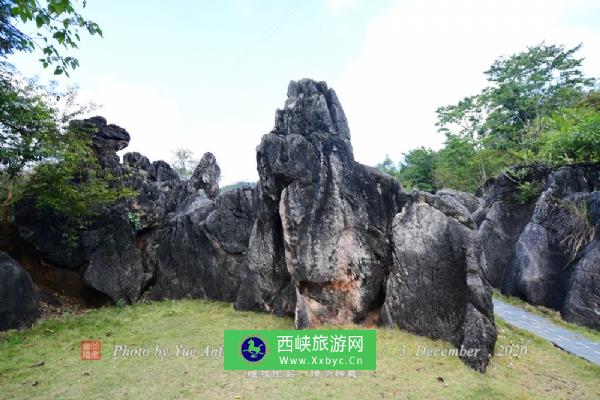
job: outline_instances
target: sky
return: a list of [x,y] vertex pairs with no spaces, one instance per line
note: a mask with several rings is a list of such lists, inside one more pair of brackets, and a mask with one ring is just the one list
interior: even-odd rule
[[67,78],[57,78],[39,64],[37,54],[20,53],[8,59],[26,76],[38,75],[43,82],[54,78],[62,85],[79,85],[81,102],[92,101],[102,106],[91,114],[102,116],[128,130],[132,139],[126,151],[138,151],[153,160],[171,161],[176,148],[190,148],[199,159],[207,150],[215,154],[222,171],[222,184],[257,180],[255,149],[263,136],[273,128],[275,110],[283,106],[289,81],[307,78],[325,81],[335,90],[348,118],[356,161],[375,166],[387,156],[398,162],[406,151],[421,146],[438,149],[445,137],[437,131],[435,109],[480,91],[486,84],[484,72],[499,56],[507,56],[543,42],[571,47],[583,42],[579,56],[586,58],[582,67],[588,76],[600,77],[600,2],[595,0],[437,0],[181,0],[173,3],[160,0],[88,0],[82,15],[100,24],[105,38],[84,36],[78,50],[68,53],[79,59],[81,66]]

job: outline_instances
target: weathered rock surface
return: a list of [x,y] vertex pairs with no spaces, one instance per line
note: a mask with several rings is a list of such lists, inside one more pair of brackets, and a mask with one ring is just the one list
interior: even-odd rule
[[251,238],[249,264],[245,278],[246,286],[238,298],[237,307],[241,309],[256,308],[283,313],[289,312],[294,301],[292,286],[296,296],[295,316],[297,328],[303,328],[328,323],[362,322],[370,312],[378,310],[383,301],[385,278],[391,256],[388,234],[393,216],[401,207],[404,196],[399,184],[390,177],[354,161],[346,119],[334,91],[322,82],[303,80],[290,83],[287,100],[283,109],[276,112],[274,131],[264,136],[257,152],[259,175],[259,216]]
[[450,189],[441,189],[436,192],[436,195],[443,198],[452,197],[468,210],[469,213],[473,213],[479,209],[482,205],[482,199],[471,194]]
[[475,229],[479,198],[447,189],[435,195],[417,192],[408,195],[393,177],[354,161],[347,119],[334,91],[323,82],[303,80],[290,83],[284,108],[276,112],[274,129],[263,137],[257,151],[258,186],[244,186],[219,194],[220,169],[212,153],[205,154],[189,181],[181,180],[166,162],[149,160],[139,153],[126,153],[121,164],[116,153],[127,145],[129,134],[100,117],[74,123],[91,131],[93,146],[102,166],[109,168],[124,186],[138,191],[135,199],[120,201],[103,208],[98,218],[92,219],[71,252],[62,253],[45,242],[56,237],[44,233],[41,221],[48,222],[48,217],[37,215],[28,219],[26,206],[18,219],[23,236],[45,257],[57,258],[57,265],[79,270],[86,284],[115,300],[134,302],[142,298],[156,299],[192,297],[234,301],[236,309],[269,311],[281,315],[294,315],[297,328],[315,327],[325,323],[377,323],[379,319],[431,337],[446,339],[471,351],[462,358],[475,369],[483,371],[496,343],[490,289],[485,276],[485,261]]
[[208,152],[203,155],[203,156],[194,171],[187,184],[188,192],[195,193],[199,190],[203,190],[210,199],[215,199],[219,193],[220,168],[218,165],[215,157],[212,153]]
[[38,293],[30,277],[18,263],[7,254],[0,251],[0,331],[11,329],[18,329],[31,326],[40,316]]
[[151,299],[195,297],[193,298],[208,298],[233,302],[237,295],[240,284],[241,269],[246,265],[246,252],[255,215],[254,206],[254,187],[246,187],[232,190],[219,195],[214,202],[207,197],[201,189],[176,211],[167,225],[153,232],[143,246],[144,259],[147,269],[155,271],[154,282],[145,295]]
[[478,229],[493,279],[492,283],[506,294],[518,296],[533,304],[546,306],[560,311],[565,319],[584,325],[595,327],[600,326],[600,301],[597,282],[600,266],[597,231],[599,226],[600,165],[580,165],[561,168],[555,171],[532,169],[525,175],[524,181],[537,185],[541,194],[534,196],[527,202],[516,201],[521,182],[508,177],[498,179],[493,185],[485,201],[485,206],[475,213],[485,214],[485,218]]
[[[313,327],[324,323],[373,322],[381,315],[388,325],[399,325],[416,333],[449,340],[473,351],[463,359],[476,370],[484,371],[494,347],[496,337],[491,300],[491,289],[484,275],[485,264],[471,212],[479,207],[480,200],[473,196],[453,191],[444,191],[438,196],[416,192],[410,200],[395,179],[354,161],[346,118],[334,92],[323,83],[304,80],[291,83],[284,108],[276,112],[274,131],[264,136],[257,150],[257,161],[260,178],[258,192],[258,216],[251,235],[247,266],[236,304],[237,309],[256,309],[283,314],[294,314],[297,328]],[[400,278],[403,273],[412,280],[410,285]],[[439,276],[426,278],[431,271],[439,271]]]
[[479,227],[480,241],[483,247],[488,267],[488,277],[493,287],[501,287],[504,280],[504,276],[511,261],[513,250],[520,236],[532,215],[535,204],[535,198],[519,200],[519,182],[535,182],[544,185],[548,170],[543,168],[535,168],[533,169],[523,169],[523,176],[520,180],[507,174],[502,174],[488,182],[482,206],[477,210],[473,212],[473,218]]
[[22,238],[47,260],[59,267],[79,270],[86,284],[116,301],[136,302],[143,296],[154,299],[192,297],[234,301],[239,284],[240,271],[246,260],[246,251],[255,215],[254,187],[248,186],[218,195],[220,170],[213,155],[206,152],[190,181],[182,181],[174,170],[164,161],[151,162],[140,153],[126,153],[122,165],[116,152],[126,147],[130,136],[125,130],[114,125],[108,125],[103,117],[95,117],[87,120],[73,122],[73,126],[90,133],[93,148],[102,167],[109,169],[122,185],[139,193],[134,199],[121,200],[100,209],[98,216],[89,219],[85,229],[79,231],[75,242],[66,239],[62,216],[36,209],[34,202],[22,202],[17,205],[16,220]]
[[135,245],[136,233],[129,219],[129,210],[123,201],[105,210],[101,219],[94,219],[89,228],[81,233],[81,243],[85,251],[86,264],[81,269],[84,281],[91,287],[98,291],[107,295],[115,301],[121,300],[127,303],[135,303],[140,297],[143,289],[152,277],[151,271],[144,270],[140,251]]
[[390,326],[395,325],[412,332],[436,339],[445,339],[468,352],[461,358],[474,369],[484,372],[495,345],[496,335],[491,298],[491,287],[485,277],[485,259],[472,221],[463,220],[464,207],[460,204],[449,205],[448,202],[442,203],[443,195],[439,198],[428,193],[412,192],[409,204],[393,220],[393,265],[387,280],[386,297],[382,312],[383,322]]

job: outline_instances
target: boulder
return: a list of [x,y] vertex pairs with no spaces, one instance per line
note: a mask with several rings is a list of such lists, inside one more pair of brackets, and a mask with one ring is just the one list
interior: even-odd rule
[[481,198],[469,193],[461,192],[456,190],[448,189],[441,189],[436,192],[437,197],[452,197],[468,210],[469,213],[473,213],[479,209],[482,206],[483,202]]
[[564,318],[570,322],[600,330],[600,241],[596,240],[584,250],[579,260],[572,266],[572,270],[566,290],[567,294],[561,310]]
[[0,331],[11,329],[19,329],[29,327],[40,317],[39,300],[38,292],[29,275],[18,263],[7,254],[0,251]]
[[502,285],[509,267],[519,237],[532,216],[537,197],[523,198],[519,196],[521,183],[528,183],[533,186],[544,187],[548,170],[541,167],[530,168],[524,167],[515,170],[515,177],[508,173],[503,173],[486,183],[482,206],[471,215],[479,227],[479,234],[488,266],[488,276],[491,284],[499,289]]
[[101,167],[108,169],[117,175],[120,165],[120,159],[116,152],[128,146],[130,139],[129,133],[124,129],[118,126],[112,124],[108,124],[106,119],[100,116],[96,116],[85,120],[75,120],[70,123],[71,127],[78,130],[89,133],[91,140],[92,148],[96,154]]
[[52,264],[62,268],[76,270],[85,264],[86,260],[85,255],[85,250],[80,241],[74,239],[71,232],[71,238],[65,227],[67,222],[65,218],[52,210],[41,210],[37,207],[34,199],[28,198],[24,198],[15,204],[14,211],[15,221],[19,235],[23,241],[30,245],[46,260]]
[[470,221],[460,220],[465,208],[459,204],[450,212],[452,205],[427,193],[412,191],[410,203],[394,218],[392,230],[393,244],[393,264],[386,284],[386,296],[382,311],[382,321],[389,326],[397,326],[420,335],[447,340],[468,352],[461,358],[472,368],[484,372],[494,348],[496,339],[491,288],[485,276],[486,264],[476,231]]
[[233,302],[239,290],[241,273],[246,264],[246,253],[250,236],[250,230],[254,223],[254,204],[255,200],[253,187],[244,187],[229,191],[218,196],[214,202],[207,197],[202,189],[188,198],[172,216],[168,224],[152,233],[142,245],[146,269],[155,271],[153,282],[145,294],[149,299],[178,298],[205,298]]
[[[163,161],[152,162],[139,153],[126,153],[121,165],[116,151],[125,148],[129,141],[129,135],[124,129],[108,124],[102,116],[71,123],[72,127],[90,133],[92,147],[102,168],[109,169],[117,179],[113,183],[137,191],[137,196],[100,207],[97,215],[86,221],[85,227],[66,236],[65,219],[49,210],[37,210],[34,201],[25,200],[16,205],[16,219],[20,234],[42,257],[58,267],[79,270],[86,285],[110,297],[113,301],[136,302],[144,295],[154,299],[191,297],[210,298],[233,301],[237,293],[241,267],[245,262],[249,238],[255,215],[253,187],[245,187],[217,197],[220,170],[213,155],[206,153],[195,172],[192,182],[182,181],[170,165]],[[211,194],[208,198],[205,189]]]
[[129,217],[129,210],[125,202],[120,202],[107,208],[101,218],[95,219],[85,231],[81,232],[81,242],[85,252],[86,265],[82,269],[82,275],[85,283],[94,289],[109,296],[114,302],[121,301],[128,303],[134,303],[138,301],[144,289],[153,276],[153,271],[145,270],[142,260],[142,253],[136,246],[136,234],[135,227]]
[[[596,282],[598,274],[598,231],[600,224],[600,164],[583,164],[563,167],[553,171],[537,167],[530,168],[530,172],[500,178],[488,189],[483,210],[485,217],[479,228],[480,239],[483,243],[493,285],[500,288],[506,294],[520,297],[533,304],[545,306],[560,311],[566,320],[592,327],[600,326],[600,304]],[[523,182],[539,187],[539,194],[533,193],[525,203],[519,193],[523,188]]]

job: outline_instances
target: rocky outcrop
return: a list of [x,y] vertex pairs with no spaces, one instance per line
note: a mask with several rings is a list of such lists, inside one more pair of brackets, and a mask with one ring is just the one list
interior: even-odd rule
[[[283,109],[276,112],[274,131],[264,136],[257,150],[259,177],[259,216],[251,239],[249,264],[245,280],[247,288],[238,296],[237,307],[241,309],[256,308],[283,313],[289,312],[294,302],[292,289],[295,293],[295,321],[298,328],[317,326],[323,323],[363,322],[370,312],[380,310],[384,295],[385,278],[391,258],[391,248],[388,235],[393,217],[402,205],[405,196],[398,183],[390,177],[354,161],[346,119],[334,91],[321,82],[303,80],[290,83],[287,100]],[[289,308],[276,310],[284,304]]]
[[435,195],[415,192],[409,196],[395,178],[355,161],[346,117],[334,91],[323,82],[303,80],[290,83],[284,108],[276,112],[274,129],[263,137],[257,151],[258,183],[219,193],[220,170],[212,153],[206,153],[188,181],[181,180],[166,162],[149,160],[139,153],[127,153],[120,164],[116,151],[124,148],[130,136],[122,129],[108,124],[101,117],[73,123],[89,130],[99,163],[118,177],[118,183],[137,192],[136,197],[104,206],[97,218],[91,219],[71,250],[62,253],[46,243],[41,221],[49,222],[47,215],[28,217],[26,204],[17,219],[25,239],[45,257],[54,257],[58,266],[79,270],[86,284],[116,301],[135,302],[142,298],[156,299],[193,297],[235,302],[236,309],[258,310],[294,316],[297,329],[330,324],[361,323],[369,326],[381,322],[432,337],[445,339],[468,352],[462,357],[469,366],[484,372],[496,340],[490,289],[485,273],[485,262],[472,213],[481,206],[478,197],[446,189]]
[[130,136],[126,130],[118,126],[112,124],[108,124],[106,119],[100,116],[96,116],[85,120],[76,120],[71,122],[71,127],[89,134],[91,138],[92,147],[96,154],[99,162],[101,166],[118,173],[117,171],[120,166],[120,159],[116,152],[125,148],[129,144]]
[[237,293],[241,270],[246,261],[246,251],[255,216],[254,201],[254,187],[248,186],[219,195],[220,170],[212,153],[206,153],[189,181],[182,181],[174,170],[164,161],[152,162],[139,153],[126,153],[122,165],[116,152],[128,146],[129,135],[125,130],[114,125],[108,125],[103,117],[95,117],[87,120],[73,122],[72,127],[89,133],[93,149],[101,167],[109,170],[116,179],[115,183],[138,193],[134,198],[121,200],[98,209],[98,215],[86,221],[85,228],[72,233],[70,238],[65,237],[64,218],[49,211],[36,209],[34,201],[23,201],[17,204],[16,221],[21,237],[47,260],[57,267],[78,270],[88,286],[108,296],[114,301],[135,302],[144,296],[153,299],[193,297],[233,301]]
[[463,219],[465,208],[461,203],[453,204],[444,200],[445,194],[440,197],[420,192],[413,192],[409,203],[393,220],[393,265],[387,280],[386,297],[382,313],[384,323],[390,326],[396,325],[403,329],[435,339],[444,339],[465,350],[461,358],[474,369],[484,372],[494,348],[496,336],[491,299],[491,287],[485,277],[486,264],[474,225],[471,220]]
[[[592,327],[600,328],[600,301],[598,279],[600,272],[600,261],[598,250],[598,232],[600,217],[600,165],[581,165],[564,167],[554,171],[538,168],[523,168],[523,172],[502,177],[492,184],[485,199],[485,206],[477,212],[486,215],[479,229],[487,260],[494,275],[493,285],[502,289],[503,293],[520,297],[533,304],[546,306],[560,311],[565,319]],[[531,187],[538,187],[538,192],[530,193]],[[523,196],[523,190],[529,191],[527,197]],[[505,190],[508,185],[512,190]]]
[[143,265],[140,250],[135,246],[136,234],[135,227],[130,220],[130,212],[124,201],[109,207],[103,213],[101,219],[94,219],[90,224],[88,229],[80,233],[80,239],[81,245],[85,252],[85,262],[81,269],[84,282],[94,289],[105,294],[115,301],[123,301],[127,303],[133,303],[138,301],[145,286],[152,277],[151,271],[145,270]]
[[213,299],[233,302],[238,293],[242,268],[246,265],[246,252],[250,235],[250,231],[255,219],[253,187],[245,187],[226,192],[218,196],[214,202],[207,197],[202,190],[186,201],[165,226],[152,233],[143,245],[144,261],[148,269],[155,271],[154,282],[145,294],[149,299],[180,298],[188,297]]
[[503,282],[505,273],[509,268],[514,248],[522,232],[532,215],[536,198],[535,194],[527,197],[521,196],[520,185],[527,184],[534,188],[545,183],[545,179],[549,171],[544,168],[537,167],[517,169],[513,177],[510,173],[504,173],[490,180],[484,188],[485,192],[482,206],[478,210],[474,211],[472,216],[479,227],[480,242],[482,243],[488,266],[488,276],[491,284],[495,287],[501,287]]
[[220,166],[218,166],[215,156],[209,152],[204,154],[189,180],[187,184],[188,192],[195,193],[199,190],[203,190],[210,199],[215,199],[219,193]]
[[[446,339],[471,351],[463,358],[467,364],[480,371],[485,370],[496,339],[490,287],[484,275],[485,264],[471,212],[476,210],[480,201],[476,197],[453,191],[446,191],[437,196],[416,192],[410,199],[395,179],[374,169],[361,165],[354,160],[346,118],[334,92],[325,83],[304,80],[290,83],[285,107],[276,113],[274,130],[263,137],[257,151],[257,161],[260,180],[258,186],[258,216],[253,228],[248,255],[248,265],[243,274],[243,282],[236,303],[237,309],[255,309],[284,314],[294,314],[296,328],[314,327],[326,323],[372,323],[382,316],[384,323],[403,327],[419,334]],[[432,271],[441,271],[435,278],[426,274]]]
[[7,254],[0,251],[0,331],[11,329],[18,329],[31,326],[40,316],[38,292],[30,277],[18,263]]

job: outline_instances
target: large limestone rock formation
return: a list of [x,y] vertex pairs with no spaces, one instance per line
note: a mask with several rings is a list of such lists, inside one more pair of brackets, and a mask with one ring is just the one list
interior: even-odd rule
[[145,266],[154,272],[154,282],[145,295],[152,299],[194,297],[195,298],[208,298],[225,301],[233,302],[239,289],[241,272],[246,263],[246,252],[255,215],[254,207],[255,203],[253,187],[243,187],[220,194],[213,202],[200,190],[180,207],[166,224],[152,233],[143,246]]
[[488,182],[482,206],[473,213],[473,217],[478,225],[482,244],[488,265],[488,276],[493,287],[501,287],[505,273],[511,260],[513,250],[523,230],[531,217],[535,204],[535,199],[519,199],[519,187],[522,182],[529,182],[533,185],[537,182],[544,181],[548,173],[548,169],[538,167],[517,169],[520,179],[504,173]]
[[276,112],[274,130],[263,137],[257,151],[257,164],[260,180],[257,186],[245,186],[220,194],[218,184],[220,170],[212,153],[205,154],[189,181],[181,180],[166,162],[151,162],[138,152],[125,154],[122,165],[116,152],[127,146],[130,134],[98,117],[73,124],[89,131],[100,164],[119,178],[117,182],[139,193],[134,199],[120,201],[102,208],[99,217],[91,219],[70,251],[60,241],[60,229],[46,233],[45,226],[60,226],[60,216],[32,211],[33,204],[18,205],[17,222],[24,240],[59,267],[79,270],[86,284],[116,301],[136,302],[141,298],[159,299],[191,297],[234,301],[237,309],[266,311],[295,317],[296,328],[307,328],[324,324],[363,323],[369,326],[380,321],[431,337],[446,339],[470,352],[462,359],[475,369],[484,371],[496,340],[490,291],[485,274],[485,261],[474,229],[476,224],[471,215],[480,205],[478,197],[446,189],[435,196],[419,193],[407,194],[393,177],[354,161],[347,120],[335,93],[323,82],[303,80],[290,83],[284,108]]
[[191,193],[195,193],[199,190],[203,190],[210,199],[214,199],[219,195],[219,191],[220,168],[218,165],[215,156],[211,153],[205,153],[198,165],[195,169],[187,184],[188,190]]
[[485,262],[471,215],[479,206],[480,200],[473,196],[447,190],[436,196],[416,193],[411,199],[394,179],[354,160],[346,118],[334,92],[325,83],[303,80],[290,83],[287,100],[283,109],[276,112],[274,131],[264,136],[257,150],[257,161],[260,180],[258,186],[258,216],[251,235],[247,267],[236,303],[237,309],[257,309],[283,314],[294,314],[297,328],[313,327],[325,323],[373,323],[382,314],[384,324],[397,325],[416,333],[447,340],[470,351],[463,359],[476,370],[484,371],[496,340],[490,287],[484,274]]
[[40,315],[38,292],[26,271],[13,259],[7,254],[0,251],[0,331],[11,329],[18,329],[31,326]]
[[391,248],[388,235],[393,217],[403,204],[404,194],[396,181],[388,176],[354,161],[346,118],[334,91],[322,82],[303,80],[290,83],[284,108],[276,112],[274,131],[264,136],[257,151],[259,177],[259,216],[253,231],[248,270],[237,304],[239,309],[256,308],[282,313],[289,312],[296,298],[295,319],[297,327],[302,328],[328,323],[362,322],[371,311],[378,312],[384,297],[385,277],[391,261]]
[[153,299],[195,297],[233,301],[237,293],[241,270],[246,261],[246,250],[255,216],[254,201],[254,187],[243,187],[219,195],[220,170],[215,158],[210,152],[205,154],[189,181],[183,181],[165,161],[151,162],[140,153],[126,153],[122,165],[116,152],[126,147],[130,137],[126,130],[114,125],[108,125],[103,117],[95,117],[87,120],[73,122],[73,127],[90,133],[93,149],[102,168],[107,168],[117,178],[117,183],[134,190],[138,194],[134,199],[121,200],[100,209],[98,215],[86,221],[85,229],[78,230],[76,242],[65,238],[64,218],[46,210],[38,210],[33,201],[21,201],[16,208],[16,221],[21,237],[27,242],[45,259],[57,267],[78,270],[87,285],[116,301],[135,302],[145,296]]
[[[516,176],[506,176],[496,181],[488,192],[484,207],[475,214],[486,215],[479,228],[481,241],[488,244],[484,248],[489,265],[495,276],[494,285],[501,288],[504,293],[521,297],[533,304],[542,305],[559,310],[566,320],[600,329],[600,259],[598,231],[600,224],[600,165],[565,166],[553,172],[532,167],[527,173]],[[528,182],[539,187],[541,194],[532,197],[527,201],[517,201],[522,182]],[[502,186],[502,180],[511,180],[513,191],[506,191]],[[501,218],[493,217],[498,210],[502,210]],[[505,193],[503,199],[494,194],[499,192]]]
[[393,265],[387,282],[385,302],[382,313],[384,322],[391,326],[395,325],[407,330],[436,339],[445,339],[466,351],[461,358],[475,370],[484,371],[494,348],[496,336],[491,299],[491,288],[485,277],[486,264],[473,222],[468,215],[468,211],[462,204],[454,202],[445,194],[438,196],[420,192],[413,192],[409,203],[393,220]]

